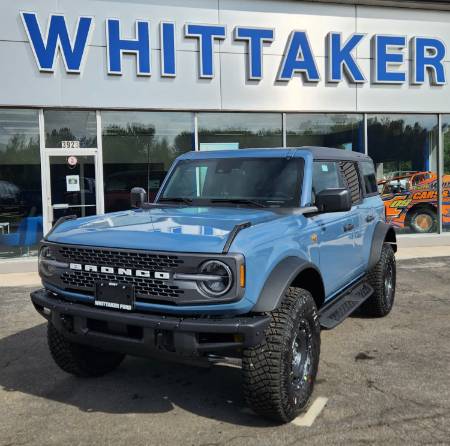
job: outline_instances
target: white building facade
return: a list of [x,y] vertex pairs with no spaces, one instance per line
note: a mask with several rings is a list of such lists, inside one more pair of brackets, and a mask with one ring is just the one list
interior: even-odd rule
[[[69,214],[88,215],[125,209],[132,186],[143,186],[153,197],[174,157],[185,151],[230,148],[321,145],[369,153],[376,163],[381,189],[395,177],[396,195],[411,191],[405,185],[422,175],[416,189],[431,191],[427,199],[414,198],[429,208],[426,232],[442,233],[450,229],[449,177],[450,167],[450,2],[319,2],[251,0],[153,0],[141,1],[79,0],[20,0],[0,4],[0,258],[34,253],[37,241],[58,217]],[[400,232],[411,232],[407,215],[396,220]]]

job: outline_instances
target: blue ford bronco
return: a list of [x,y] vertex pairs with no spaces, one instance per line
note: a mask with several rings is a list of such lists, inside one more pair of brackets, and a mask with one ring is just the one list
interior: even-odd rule
[[41,243],[38,267],[44,288],[32,293],[31,298],[36,310],[48,320],[48,345],[56,364],[66,372],[83,377],[102,375],[116,368],[126,355],[213,362],[221,358],[237,358],[242,360],[243,385],[246,401],[258,414],[283,422],[294,419],[308,403],[318,370],[321,329],[331,329],[356,310],[375,317],[387,316],[393,306],[396,275],[395,263],[396,237],[393,228],[384,223],[384,206],[378,192],[373,163],[366,155],[329,148],[304,147],[292,149],[266,149],[185,153],[174,162],[154,202],[147,203],[144,189],[134,188],[131,193],[132,210],[84,218],[67,217],[58,221]]

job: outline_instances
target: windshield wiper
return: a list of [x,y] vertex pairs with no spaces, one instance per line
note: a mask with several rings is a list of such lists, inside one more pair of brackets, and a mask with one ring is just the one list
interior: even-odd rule
[[252,205],[258,207],[265,208],[268,206],[258,201],[257,201],[249,199],[227,198],[228,199],[223,198],[225,199],[211,199],[210,202],[213,203],[222,203],[243,204],[247,204]]
[[157,201],[160,202],[166,202],[183,203],[189,205],[191,205],[193,201],[192,199],[183,197],[164,197],[166,198],[161,198]]

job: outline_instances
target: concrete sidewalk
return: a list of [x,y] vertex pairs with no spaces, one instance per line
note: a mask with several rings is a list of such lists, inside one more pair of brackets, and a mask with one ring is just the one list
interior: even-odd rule
[[[20,286],[27,287],[40,285],[40,279],[37,273],[37,261],[32,259],[7,261],[0,265],[0,287],[15,287]],[[402,260],[422,258],[443,257],[450,257],[450,246],[434,246],[406,247],[400,246],[396,256],[397,260]]]
[[410,247],[405,247],[399,246],[398,251],[396,255],[397,260],[402,260],[420,258],[443,257],[450,257],[450,246],[432,246]]
[[26,287],[37,286],[41,284],[40,278],[37,272],[27,272],[23,273],[21,272],[12,273],[0,274],[0,287],[21,287],[19,286]]

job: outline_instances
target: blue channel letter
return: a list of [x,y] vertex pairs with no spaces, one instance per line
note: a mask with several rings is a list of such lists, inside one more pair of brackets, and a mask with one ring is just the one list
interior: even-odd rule
[[406,71],[392,71],[392,66],[399,66],[404,63],[404,57],[402,50],[406,45],[406,37],[402,36],[382,35],[375,35],[372,40],[373,50],[373,62],[374,66],[373,73],[374,77],[373,81],[376,83],[397,84],[403,84],[406,80]]
[[364,34],[354,33],[342,46],[342,37],[340,33],[334,32],[330,32],[327,38],[328,42],[328,57],[327,82],[342,82],[344,71],[352,83],[363,83],[367,81],[354,58],[353,52],[357,46],[365,36]]
[[425,81],[425,71],[429,70],[430,76],[430,84],[435,85],[446,85],[446,74],[443,62],[446,55],[446,48],[444,43],[440,40],[435,38],[416,37],[412,39],[411,46],[413,64],[412,69],[412,82],[415,84],[423,84]]
[[146,21],[135,21],[136,33],[136,39],[121,39],[120,34],[120,21],[117,19],[107,19],[107,26],[106,26],[107,40],[108,73],[122,75],[122,54],[135,54],[137,57],[137,75],[144,76],[151,76],[151,61],[149,23]]
[[248,69],[248,80],[260,80],[263,76],[263,42],[273,42],[274,38],[274,30],[265,28],[239,27],[235,28],[234,36],[235,40],[242,40],[248,42],[248,51],[249,51],[247,63]]
[[175,24],[171,22],[161,22],[160,26],[161,50],[161,75],[165,77],[176,77],[176,59],[175,36]]
[[224,39],[226,35],[226,27],[221,25],[185,24],[185,36],[199,39],[199,76],[202,78],[214,78],[214,62],[213,43],[215,39]]
[[30,13],[22,12],[21,15],[38,67],[40,71],[54,72],[56,55],[59,49],[64,61],[66,71],[70,73],[80,73],[83,60],[90,35],[91,25],[93,21],[93,17],[79,17],[75,35],[73,41],[69,35],[64,15],[50,14],[49,19],[48,32],[46,38],[43,38],[38,22],[36,13]]
[[283,81],[290,81],[295,73],[300,73],[304,75],[306,81],[311,82],[320,82],[320,77],[314,58],[306,32],[302,31],[293,31],[288,42],[284,57],[283,58],[278,77],[278,80]]

